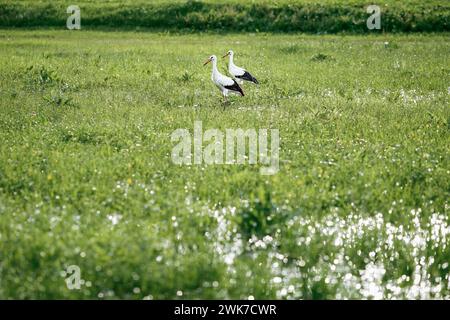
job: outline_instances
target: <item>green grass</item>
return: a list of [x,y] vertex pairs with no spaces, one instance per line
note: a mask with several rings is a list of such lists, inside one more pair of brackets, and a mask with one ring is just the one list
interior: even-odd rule
[[[146,1],[85,1],[77,1],[81,11],[81,24],[84,29],[108,29],[124,30],[137,29],[141,30],[188,31],[282,32],[335,33],[343,32],[368,33],[366,22],[369,16],[366,10],[369,3],[362,0],[345,1],[341,0],[282,0],[244,1],[240,0],[172,1],[168,0]],[[381,32],[450,32],[450,3],[446,0],[421,1],[417,0],[403,1],[383,0],[377,2],[381,9]],[[58,1],[45,0],[37,1],[2,0],[0,4],[0,27],[6,28],[15,27],[42,27],[65,28],[67,16],[66,8],[74,2],[68,0]]]
[[[449,277],[450,246],[449,197],[450,110],[449,105],[449,35],[321,36],[291,35],[172,35],[126,32],[2,31],[0,40],[0,298],[248,298],[359,298],[363,297],[450,298]],[[260,176],[257,165],[176,166],[172,163],[170,134],[177,128],[193,128],[194,120],[203,120],[203,128],[277,128],[281,131],[280,172],[272,176]],[[224,111],[219,93],[210,80],[210,68],[201,65],[210,54],[223,54],[229,49],[236,51],[236,63],[246,67],[261,81],[259,86],[245,85],[246,97],[234,97]],[[85,283],[80,290],[67,290],[63,271],[70,265],[79,265]],[[218,63],[224,71],[225,60]]]

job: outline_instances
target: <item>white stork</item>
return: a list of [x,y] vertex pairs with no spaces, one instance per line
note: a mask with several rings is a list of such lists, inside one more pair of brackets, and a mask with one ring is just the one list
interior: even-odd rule
[[211,78],[214,83],[221,91],[224,98],[227,103],[227,96],[231,93],[240,95],[244,97],[244,93],[242,89],[239,85],[235,80],[220,73],[217,68],[217,58],[214,54],[208,58],[208,60],[203,64],[205,65],[212,61],[212,73]]
[[224,58],[228,56],[230,57],[229,60],[228,70],[229,74],[233,76],[236,80],[237,79],[240,84],[242,84],[244,80],[247,81],[257,84],[259,83],[256,78],[253,77],[249,72],[242,68],[235,65],[233,60],[234,56],[234,51],[230,50],[222,57]]

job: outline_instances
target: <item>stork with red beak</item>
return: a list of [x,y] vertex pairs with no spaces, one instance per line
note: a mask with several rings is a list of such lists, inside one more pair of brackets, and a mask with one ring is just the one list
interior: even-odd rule
[[203,64],[206,65],[211,62],[212,64],[212,73],[211,78],[214,83],[220,90],[226,102],[227,102],[227,97],[230,93],[239,95],[244,96],[244,93],[242,89],[239,85],[235,80],[220,73],[217,68],[217,58],[214,54],[208,58],[208,60]]
[[231,49],[222,57],[224,58],[228,56],[230,57],[229,59],[228,70],[229,74],[234,78],[241,84],[245,81],[253,82],[253,83],[257,84],[259,83],[256,78],[251,75],[248,71],[243,68],[239,67],[234,64],[234,53]]

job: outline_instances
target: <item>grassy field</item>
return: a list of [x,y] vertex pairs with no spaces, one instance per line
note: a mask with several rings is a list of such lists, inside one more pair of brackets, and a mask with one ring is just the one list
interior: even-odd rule
[[[450,298],[449,148],[450,144],[450,43],[448,35],[311,36],[303,35],[169,35],[153,33],[117,32],[23,31],[1,30],[0,43],[0,298],[125,298],[130,299],[199,298]],[[195,120],[202,120],[204,128],[278,128],[280,132],[280,172],[272,176],[259,175],[259,165],[209,165],[177,166],[171,162],[171,133],[178,128],[192,129]],[[224,110],[221,96],[210,80],[210,67],[201,64],[211,54],[221,55],[229,49],[236,51],[236,64],[245,66],[261,81],[259,86],[245,85],[245,98],[234,97]],[[66,288],[64,269],[71,265],[79,265],[84,283],[79,291]],[[224,72],[224,59],[218,64]]]

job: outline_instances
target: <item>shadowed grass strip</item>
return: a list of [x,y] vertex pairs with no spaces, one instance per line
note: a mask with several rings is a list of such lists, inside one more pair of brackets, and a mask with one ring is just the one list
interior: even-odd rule
[[[82,28],[98,28],[131,29],[138,28],[160,30],[223,31],[244,32],[293,32],[326,33],[349,32],[359,33],[368,32],[366,21],[370,14],[366,12],[366,3],[356,1],[348,3],[328,2],[312,3],[299,1],[275,3],[263,2],[243,4],[234,2],[216,1],[208,2],[192,1],[158,2],[154,3],[134,2],[117,3],[113,2],[94,3],[81,1],[79,5],[81,9]],[[382,15],[382,31],[389,32],[444,32],[450,30],[450,4],[445,1],[432,1],[420,4],[413,2],[385,2],[380,3]],[[65,27],[67,16],[66,9],[71,3],[65,1],[57,2],[45,0],[40,2],[18,1],[11,1],[0,3],[0,27]]]

